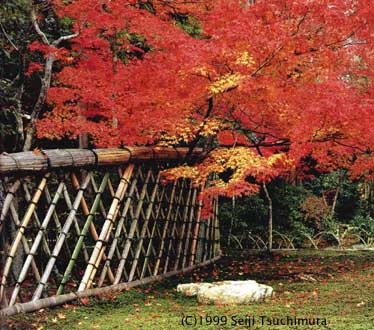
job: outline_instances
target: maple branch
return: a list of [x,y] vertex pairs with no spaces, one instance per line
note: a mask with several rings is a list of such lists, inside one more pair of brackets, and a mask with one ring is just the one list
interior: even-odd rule
[[[271,142],[264,142],[254,143],[250,145],[236,142],[235,145],[236,146],[240,146],[250,148],[264,147],[268,147],[285,146],[289,146],[291,142],[284,140],[281,141]],[[220,143],[219,147],[227,147],[227,145],[221,144]]]
[[345,147],[353,149],[351,150],[356,150],[360,152],[361,153],[367,154],[367,150],[365,150],[357,146],[355,146],[343,143],[343,142],[338,141],[338,140],[333,138],[331,141],[339,145]]
[[189,149],[185,157],[185,162],[188,162],[192,155],[194,149],[197,145],[201,138],[201,133],[204,127],[206,120],[210,115],[213,109],[213,97],[210,97],[208,100],[208,108],[203,120],[202,124],[198,130],[195,137],[191,142],[189,148]]
[[[330,47],[335,45],[340,44],[348,40],[354,36],[359,30],[362,26],[361,25],[357,27],[357,28],[344,38],[336,41],[332,43],[326,44],[326,47]],[[350,44],[355,44],[350,42],[351,43],[345,44],[344,44],[340,47],[343,47]]]
[[289,139],[285,137],[283,137],[277,136],[269,132],[264,132],[257,130],[257,128],[263,126],[264,129],[268,128],[266,126],[266,125],[261,124],[253,120],[248,113],[245,112],[241,109],[238,110],[243,114],[243,115],[247,117],[247,119],[255,125],[257,126],[254,128],[250,128],[250,132],[253,133],[265,136],[269,136],[275,139],[280,140],[289,141]]
[[69,40],[78,36],[79,36],[79,32],[75,33],[70,35],[62,36],[58,39],[53,42],[52,44],[56,47],[63,41]]
[[251,75],[252,77],[256,76],[256,74],[264,68],[264,67],[269,66],[270,63],[274,58],[277,54],[278,53],[283,49],[284,45],[281,45],[278,49],[274,50],[265,60]]
[[44,32],[41,30],[39,25],[37,21],[37,17],[34,9],[32,1],[30,1],[31,9],[31,10],[30,14],[32,23],[36,32],[40,37],[45,45],[50,45],[49,41]]
[[305,20],[307,16],[308,12],[306,12],[299,21],[296,28],[296,31],[291,34],[291,36],[293,36],[297,35],[299,31],[301,26]]

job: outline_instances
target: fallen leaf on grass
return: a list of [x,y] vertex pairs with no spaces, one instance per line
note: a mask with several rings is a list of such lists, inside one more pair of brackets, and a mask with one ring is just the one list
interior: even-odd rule
[[90,299],[88,298],[81,298],[80,301],[81,304],[85,306],[89,304],[90,303]]
[[63,313],[58,313],[57,316],[58,319],[66,319],[66,315]]

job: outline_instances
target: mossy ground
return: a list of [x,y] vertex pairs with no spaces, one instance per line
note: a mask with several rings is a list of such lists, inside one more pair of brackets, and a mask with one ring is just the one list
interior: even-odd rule
[[[228,257],[224,257],[215,265],[198,270],[191,274],[173,278],[163,282],[135,289],[113,296],[85,301],[86,306],[68,305],[55,309],[24,315],[17,315],[9,321],[10,329],[44,330],[73,330],[156,329],[243,329],[272,330],[309,330],[321,329],[344,330],[374,330],[374,252],[291,251],[268,254],[256,253],[252,254],[238,253]],[[273,287],[276,292],[272,300],[247,306],[207,306],[199,305],[194,297],[183,297],[175,291],[177,283],[195,281],[212,281],[224,279],[253,279]],[[278,319],[294,318],[327,319],[327,326],[307,325],[294,326],[288,325],[268,325],[266,321],[262,325],[261,316]],[[196,317],[200,325],[182,325],[182,318],[186,315]],[[254,316],[255,324],[248,321],[247,315]],[[244,325],[234,324],[239,318],[243,318]],[[194,323],[194,318],[188,318],[189,323]]]

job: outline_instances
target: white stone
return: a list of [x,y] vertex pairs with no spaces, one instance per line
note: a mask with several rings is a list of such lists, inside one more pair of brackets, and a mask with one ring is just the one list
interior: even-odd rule
[[197,283],[181,284],[177,286],[177,291],[187,296],[197,296],[198,302],[205,304],[215,304],[232,305],[247,304],[258,301],[262,301],[272,296],[273,291],[272,287],[266,285],[260,284],[253,280],[246,281],[225,281],[209,283]]

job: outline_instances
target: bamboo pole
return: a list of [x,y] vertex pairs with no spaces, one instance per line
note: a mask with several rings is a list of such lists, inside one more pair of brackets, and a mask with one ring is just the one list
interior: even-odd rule
[[[64,199],[69,210],[70,209],[71,210],[73,208],[72,203],[70,198],[69,193],[66,187],[66,185],[63,190]],[[73,223],[75,231],[77,235],[77,237],[80,237],[80,228],[78,222],[79,222],[76,215],[75,215],[73,219]],[[85,261],[86,262],[88,262],[88,258],[89,258],[87,249],[84,243],[83,242],[82,248]],[[81,203],[84,198],[83,196],[81,201]],[[72,172],[72,176],[74,175]]]
[[114,284],[118,284],[121,280],[123,271],[129,252],[132,243],[132,239],[136,230],[143,203],[146,192],[149,179],[151,174],[151,170],[148,170],[147,175],[143,183],[143,186],[137,206],[130,228],[121,257],[116,274]]
[[205,243],[205,237],[206,221],[200,221],[199,231],[198,236],[197,246],[196,255],[196,262],[198,263],[203,261],[203,254]]
[[205,227],[204,236],[203,261],[206,261],[208,258],[209,260],[209,250],[210,238],[210,234],[211,218],[210,217],[206,220]]
[[210,244],[209,255],[209,259],[212,258],[213,254],[214,254],[215,240],[215,210],[216,212],[215,207],[216,202],[215,198],[213,198],[212,203],[212,215],[210,227]]
[[[81,206],[82,212],[85,217],[89,217],[91,213],[88,206],[84,196],[83,196],[81,200]],[[93,221],[90,221],[90,227],[89,227],[92,237],[96,242],[99,238],[94,224]],[[71,173],[71,181],[73,185],[74,189],[79,190],[80,184],[78,179],[75,173]],[[92,185],[95,181],[92,174],[90,181]],[[103,199],[99,198],[99,206],[102,201],[102,200]],[[95,194],[97,194],[98,190],[94,188]],[[82,246],[84,252],[85,248],[84,242]],[[107,180],[106,178],[107,184],[109,184],[109,176]],[[87,263],[89,259],[87,255],[87,260],[85,256],[85,259]],[[100,198],[102,194],[102,193],[99,194]]]
[[[112,198],[114,198],[115,194],[114,188],[113,188],[110,177],[109,176],[108,183],[108,189]],[[102,199],[100,201],[100,210],[102,215],[105,220],[107,216],[107,215]],[[111,281],[113,282],[114,278],[114,276],[111,269],[109,267],[108,271],[109,273],[108,275]],[[116,249],[117,257],[120,258],[120,253],[117,247]],[[94,190],[96,189],[97,191],[97,188],[95,188],[96,185],[94,179],[92,183]],[[122,177],[122,173],[123,172],[119,173],[120,177]],[[104,257],[106,261],[106,257],[107,258],[104,253]],[[97,233],[96,236],[98,237]]]
[[[16,226],[16,227],[20,227],[20,222],[18,216],[18,214],[13,204],[14,203],[11,203],[10,208],[10,213],[11,211],[13,221]],[[32,260],[31,264],[32,270],[34,274],[35,279],[38,281],[40,280],[40,274],[36,264],[34,260]],[[28,242],[25,236],[22,236],[22,243],[25,253],[28,254],[30,253],[30,250]]]
[[[134,235],[132,239],[133,242],[139,239],[140,235],[138,226],[136,226],[135,229]],[[133,260],[135,255],[135,251],[132,250],[134,249],[130,249],[129,253],[132,258],[129,259]],[[138,218],[144,219],[145,216],[142,208],[140,214]],[[130,210],[130,215],[131,219],[133,219],[135,214],[131,208]],[[128,280],[127,272],[125,266],[124,271],[124,275],[125,280]],[[140,199],[140,195],[138,191],[136,191],[136,196],[138,200]],[[142,248],[142,253],[145,254],[145,249],[143,245]],[[140,276],[140,272],[138,268],[136,270],[138,276]],[[148,271],[150,271],[151,273],[150,267],[148,267]],[[145,196],[149,196],[147,194],[147,192]],[[130,225],[130,230],[131,228],[131,223]],[[132,262],[131,260],[130,264]]]
[[186,234],[185,245],[183,255],[182,264],[182,268],[184,268],[187,260],[187,254],[189,250],[191,251],[190,241],[192,225],[194,216],[195,214],[195,209],[197,193],[197,189],[196,188],[193,190],[193,194],[192,201],[190,207],[190,213],[188,221],[188,225]]
[[214,226],[215,230],[214,233],[215,245],[214,252],[213,256],[216,256],[220,254],[221,253],[220,248],[220,237],[219,218],[219,204],[218,197],[216,197],[215,210]]
[[199,239],[200,227],[201,220],[202,200],[199,200],[198,205],[198,209],[196,218],[196,222],[193,234],[192,244],[191,247],[191,254],[190,259],[189,266],[192,266],[195,262],[197,248],[197,244]]
[[179,239],[176,256],[176,259],[174,265],[174,270],[178,270],[179,262],[181,257],[183,241],[185,232],[186,223],[187,221],[189,208],[191,204],[190,199],[191,199],[192,185],[190,182],[188,192],[187,199],[185,203],[183,215],[183,221],[181,225]]
[[27,275],[28,270],[36,254],[40,244],[44,236],[45,231],[46,231],[56,205],[61,196],[64,185],[61,181],[58,186],[57,190],[51,203],[49,207],[45,217],[41,224],[30,251],[29,252],[23,266],[18,278],[9,303],[11,305],[15,304],[18,295],[21,288],[21,286]]
[[163,269],[163,273],[167,273],[169,261],[171,249],[173,248],[174,238],[175,232],[177,228],[178,216],[182,217],[179,212],[180,207],[183,200],[184,187],[187,181],[183,181],[181,185],[180,192],[180,198],[178,201],[177,209],[175,215],[169,237],[168,245],[166,255],[165,261]]
[[[54,208],[52,216],[56,227],[57,232],[59,235],[62,229],[62,226],[55,208]],[[46,186],[44,191],[45,193],[45,197],[49,206],[52,202],[52,199],[49,191],[48,186]],[[66,245],[67,250],[68,250],[68,246]]]
[[87,217],[84,226],[81,231],[79,238],[76,244],[69,262],[57,291],[56,295],[62,294],[64,288],[71,275],[73,268],[81,250],[83,245],[83,242],[87,234],[93,220],[95,216],[96,211],[99,205],[99,201],[101,200],[102,193],[103,193],[108,181],[109,173],[106,173],[104,176],[99,188],[96,194],[95,199]]
[[[141,219],[145,219],[146,216],[144,211],[141,207],[140,214]],[[145,200],[149,200],[150,198],[149,193],[148,195],[148,190],[146,190],[145,195]],[[146,229],[146,234],[149,238],[150,233],[148,227]],[[139,239],[139,231],[137,226],[136,229],[136,235]],[[143,245],[142,248],[142,253],[145,254],[145,249]],[[156,253],[154,247],[153,249],[153,245],[151,248],[153,253]],[[136,193],[139,199],[139,193],[136,189]],[[140,272],[138,268],[137,271],[137,272],[139,276]],[[153,210],[152,208],[152,212],[153,214]],[[150,272],[150,269],[149,270]]]
[[[2,232],[3,224],[4,226],[5,219],[8,213],[10,205],[17,191],[21,184],[21,182],[20,180],[16,180],[13,184],[11,188],[7,191],[5,199],[3,202],[3,203],[0,216],[0,233]],[[1,300],[1,294],[0,296],[0,302]]]
[[[156,230],[156,229],[158,222],[160,213],[162,213],[162,202],[165,191],[165,186],[163,186],[161,194],[158,201],[158,205],[157,210],[155,216],[153,220],[153,224],[152,229],[149,236],[149,240],[144,259],[142,270],[140,274],[140,279],[144,278],[146,270],[149,264],[149,260],[151,251],[151,247],[153,247],[153,241]],[[152,275],[152,272],[148,273]]]
[[86,177],[77,194],[72,207],[67,218],[65,222],[62,230],[58,238],[44,272],[40,281],[33,295],[32,300],[34,301],[39,299],[46,285],[57,258],[64,243],[65,239],[68,234],[79,206],[84,193],[88,185],[92,173],[90,172]]
[[128,283],[128,282],[101,288],[90,289],[83,291],[70,293],[58,296],[55,296],[26,303],[16,305],[0,310],[0,317],[8,317],[20,313],[34,312],[41,309],[48,308],[64,304],[76,299],[86,298],[87,297],[97,296],[128,290],[137,286],[149,284],[161,281],[167,278],[181,274],[186,274],[200,267],[206,266],[219,260],[220,256],[200,264],[195,265],[178,271],[171,271],[165,274],[150,277]]
[[126,190],[133,171],[134,165],[130,164],[124,172],[122,176],[117,189],[116,194],[113,200],[100,234],[99,239],[96,243],[88,264],[83,277],[77,291],[82,291],[89,288],[88,286],[90,279],[96,271],[96,266],[101,259],[102,255],[101,251],[104,251],[104,242],[106,242],[109,236],[116,218],[118,211],[118,205],[122,200]]
[[[128,196],[127,196],[125,205],[121,214],[120,221],[119,219],[118,223],[113,240],[101,273],[99,281],[98,286],[101,287],[106,277],[106,274],[111,262],[117,247],[119,239],[121,235],[122,230],[126,231],[125,230],[124,222],[126,218],[129,209],[132,201],[132,197],[134,193],[137,181],[137,177],[135,177],[132,181],[129,192]],[[140,168],[137,170],[140,171]]]
[[[57,239],[60,234],[62,230],[62,226],[58,215],[56,209],[54,209],[53,214],[53,218],[55,226],[56,235],[55,239],[57,240]],[[48,188],[48,185],[47,185],[44,190],[45,194],[45,197],[47,201],[48,205],[50,205],[52,201],[51,195]],[[65,250],[69,258],[71,257],[71,253],[70,248],[67,241],[64,242]],[[66,176],[65,174],[62,179],[65,183]],[[64,189],[67,189],[65,185]],[[71,207],[68,209],[71,210]],[[62,274],[58,274],[59,276]]]
[[[59,168],[76,168],[81,169],[82,167],[123,165],[124,164],[134,163],[157,162],[183,159],[189,151],[189,148],[146,147],[127,147],[123,149],[95,149],[91,150],[85,149],[63,149],[43,150],[43,153],[37,154],[31,151],[0,155],[0,176],[13,173],[29,171],[43,171]],[[202,157],[202,149],[195,148],[190,159],[197,160]]]
[[154,204],[155,199],[157,191],[159,184],[160,175],[159,172],[156,178],[148,206],[146,212],[142,228],[136,250],[134,260],[133,258],[132,266],[131,270],[130,270],[128,282],[132,281],[134,276],[135,270],[137,267],[141,251],[146,233]]
[[[104,257],[104,265],[107,258],[104,252],[104,250],[106,246],[103,246],[105,247],[101,250],[100,254],[95,263],[93,271],[90,276],[89,279],[87,286],[89,288],[92,284],[94,280],[95,275],[99,267],[101,261]],[[109,280],[110,280],[112,284],[114,281],[114,276],[110,267],[109,265],[107,268],[107,272],[109,276]],[[113,188],[110,180],[108,181],[109,185],[109,189],[113,198],[115,198],[116,194]],[[128,179],[127,183],[130,184],[130,182],[133,176],[134,170],[134,165],[127,165],[132,167],[131,173]],[[113,218],[116,219],[120,208],[120,204],[119,202],[115,211]],[[127,169],[123,172],[120,167],[118,169],[118,173],[120,178],[124,175]],[[112,230],[109,231],[106,240],[108,242],[110,237],[114,237],[113,236]],[[122,199],[122,201],[126,193],[128,186],[126,188],[123,192]],[[99,280],[100,282],[100,277]]]
[[[168,211],[166,216],[164,225],[161,237],[160,247],[159,248],[159,252],[157,256],[156,262],[153,274],[155,276],[157,275],[161,260],[165,243],[166,236],[170,220],[170,216],[171,216],[174,204],[174,197],[176,189],[177,183],[177,181],[174,181],[173,184],[170,198]],[[180,198],[180,194],[179,197],[177,198]]]
[[7,281],[7,277],[11,268],[11,265],[21,240],[24,235],[25,229],[32,217],[34,211],[44,189],[46,185],[48,177],[50,176],[50,173],[46,173],[43,177],[39,184],[37,189],[33,197],[21,222],[19,229],[8,254],[4,268],[0,285],[0,302],[4,294],[5,286]]
[[[44,233],[43,232],[42,239],[42,245],[45,252],[49,257],[51,254],[48,243],[46,240]],[[26,184],[27,183],[23,183],[23,187],[25,194],[25,198],[28,203],[32,202],[31,201],[31,196],[28,188]],[[33,213],[33,214],[35,222],[38,228],[42,227],[41,226],[41,222],[40,221],[37,213],[35,209]]]

